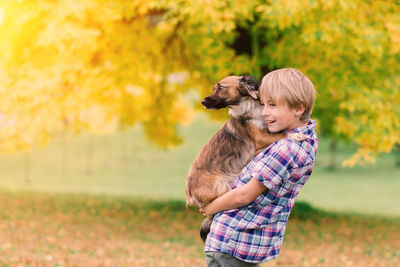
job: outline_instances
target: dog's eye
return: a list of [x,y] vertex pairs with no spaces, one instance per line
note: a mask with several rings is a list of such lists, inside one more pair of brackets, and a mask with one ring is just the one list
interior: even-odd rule
[[219,85],[217,89],[219,91],[221,91],[224,87],[225,86]]

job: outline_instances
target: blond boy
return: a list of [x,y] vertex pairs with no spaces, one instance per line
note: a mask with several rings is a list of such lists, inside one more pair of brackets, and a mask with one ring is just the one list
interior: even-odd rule
[[290,133],[301,132],[309,137],[300,143],[287,139],[279,140],[271,145],[253,159],[242,171],[234,185],[232,190],[216,199],[200,211],[206,216],[214,216],[210,232],[207,237],[205,248],[207,266],[258,266],[259,263],[271,260],[277,257],[280,251],[288,218],[298,194],[300,190],[311,174],[314,164],[318,143],[315,127],[315,122],[309,118],[314,104],[315,90],[313,84],[304,74],[294,68],[286,68],[273,71],[264,76],[260,88],[260,99],[263,106],[262,115],[270,132],[275,133],[281,132]]

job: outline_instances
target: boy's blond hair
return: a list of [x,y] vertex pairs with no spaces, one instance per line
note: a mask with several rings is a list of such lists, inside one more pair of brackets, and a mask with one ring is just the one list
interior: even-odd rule
[[284,68],[269,72],[263,78],[259,89],[260,95],[264,95],[271,99],[276,104],[280,104],[286,102],[292,109],[303,105],[305,110],[299,120],[306,122],[309,120],[313,108],[316,91],[310,79],[298,70],[293,68]]

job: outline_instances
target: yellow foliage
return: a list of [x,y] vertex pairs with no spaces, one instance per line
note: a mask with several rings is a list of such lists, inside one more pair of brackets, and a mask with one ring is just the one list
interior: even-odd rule
[[[11,151],[44,142],[52,136],[67,130],[74,132],[86,130],[96,133],[108,133],[120,128],[142,123],[148,137],[165,148],[182,142],[177,131],[178,125],[190,122],[194,107],[186,104],[184,96],[190,91],[198,91],[198,100],[211,92],[213,83],[225,75],[249,73],[260,78],[266,70],[288,66],[298,68],[308,75],[314,83],[318,93],[314,113],[320,124],[321,132],[326,135],[355,141],[360,148],[349,163],[368,161],[377,153],[390,151],[396,143],[400,143],[400,55],[400,5],[397,1],[330,0],[268,1],[200,0],[137,0],[133,1],[115,0],[59,1],[41,0],[0,1],[0,130],[1,151]],[[218,118],[226,119],[226,111],[210,115]],[[241,41],[244,52],[237,48],[237,40]]]
[[[132,124],[141,121],[145,122],[159,116],[152,125],[160,130],[165,127],[167,134],[160,144],[166,145],[177,142],[176,130],[166,125],[189,122],[191,112],[186,112],[184,117],[178,115],[184,107],[179,100],[174,106],[175,99],[186,91],[176,92],[165,80],[169,74],[181,70],[180,61],[170,62],[175,48],[175,38],[167,44],[169,37],[174,35],[177,23],[171,20],[163,21],[158,28],[150,25],[151,20],[162,14],[171,1],[134,1],[130,3],[123,1],[86,1],[82,2],[70,1],[54,2],[45,0],[33,2],[27,0],[9,3],[1,8],[3,17],[0,27],[0,68],[5,72],[0,76],[1,90],[0,111],[5,121],[12,121],[1,134],[2,150],[10,151],[32,145],[68,129],[77,132],[85,129],[95,133],[109,133],[118,128],[118,124]],[[148,131],[151,139],[163,135],[163,131]],[[170,91],[170,96],[163,100],[162,95],[165,90]],[[152,108],[159,100],[162,108]],[[160,89],[160,94],[155,96],[155,87]],[[156,15],[148,15],[154,11]]]

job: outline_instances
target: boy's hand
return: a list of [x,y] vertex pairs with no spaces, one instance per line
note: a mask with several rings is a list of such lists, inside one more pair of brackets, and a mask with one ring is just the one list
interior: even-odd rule
[[199,212],[203,214],[203,216],[207,217],[211,217],[209,218],[213,217],[213,214],[211,214],[207,213],[207,208],[206,210],[207,206],[206,206],[202,208],[199,208]]

